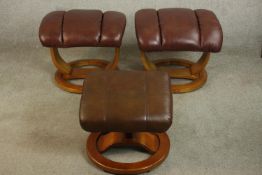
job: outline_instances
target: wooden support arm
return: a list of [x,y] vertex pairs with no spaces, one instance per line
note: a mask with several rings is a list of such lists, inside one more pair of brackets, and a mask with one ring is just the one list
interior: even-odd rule
[[108,64],[106,68],[104,69],[108,70],[112,70],[116,68],[118,66],[120,54],[120,48],[115,48],[114,58],[112,63]]
[[58,70],[60,72],[65,74],[69,74],[71,72],[72,68],[70,65],[71,64],[66,63],[62,57],[60,55],[57,48],[50,48],[51,58],[52,56],[52,61]]
[[210,57],[210,53],[208,52],[204,52],[201,57],[197,62],[198,63],[193,64],[190,69],[191,69],[191,73],[194,75],[198,74],[205,69],[206,66],[208,62]]
[[156,70],[157,69],[155,64],[150,61],[144,52],[141,52],[141,57],[140,55],[143,64],[146,70]]

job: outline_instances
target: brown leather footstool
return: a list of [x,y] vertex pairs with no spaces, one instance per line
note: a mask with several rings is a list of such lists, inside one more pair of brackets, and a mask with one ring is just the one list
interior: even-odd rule
[[[172,85],[172,91],[175,93],[188,92],[199,88],[207,81],[207,74],[205,70],[205,67],[210,57],[210,52],[219,52],[221,48],[223,39],[222,29],[218,20],[214,13],[211,11],[203,9],[194,10],[181,8],[170,8],[166,9],[159,9],[161,10],[147,9],[139,10],[135,16],[135,22],[137,39],[141,53],[141,58],[146,70],[154,70],[159,69],[167,71],[171,78],[180,79],[187,79],[192,81],[186,84],[176,84]],[[203,52],[201,58],[195,63],[191,61],[179,59],[163,59],[151,61],[147,58],[146,53],[154,51],[194,51]],[[176,65],[184,68],[165,68],[169,65]]]
[[[42,20],[39,30],[39,37],[43,46],[50,47],[52,60],[57,69],[55,79],[58,86],[64,90],[75,93],[82,93],[82,85],[73,84],[70,80],[87,78],[89,72],[92,72],[101,69],[112,70],[117,68],[121,43],[126,23],[125,15],[119,12],[109,11],[103,13],[99,10],[72,10],[68,11],[55,11],[48,14]],[[113,62],[111,63],[105,60],[96,59],[78,60],[68,63],[65,62],[59,54],[58,48],[69,48],[71,47],[111,47],[115,48],[115,54]],[[83,68],[87,66],[92,66],[88,68]],[[96,68],[90,68],[92,67],[98,67]]]
[[[170,126],[172,122],[172,94],[170,86],[170,80],[168,74],[164,72],[154,71],[99,71],[88,74],[89,76],[84,82],[83,92],[81,100],[80,113],[80,123],[82,128],[87,131],[92,132],[88,138],[86,147],[88,156],[92,162],[105,171],[116,174],[136,174],[146,172],[159,165],[168,155],[170,145],[168,136],[165,132]],[[113,161],[106,158],[101,154],[112,146],[130,146],[141,147],[152,155],[147,159],[143,161],[132,163],[122,163]]]

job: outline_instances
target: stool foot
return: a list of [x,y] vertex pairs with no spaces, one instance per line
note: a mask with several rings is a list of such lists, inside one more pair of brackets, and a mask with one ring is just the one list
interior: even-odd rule
[[[84,79],[88,77],[88,73],[96,71],[105,69],[110,63],[108,61],[104,60],[93,59],[91,60],[79,60],[72,62],[68,63],[70,66],[72,68],[70,73],[69,74],[63,73],[59,71],[56,71],[55,76],[55,80],[58,87],[66,91],[73,93],[82,93],[82,85],[77,85],[69,81],[71,80]],[[92,66],[97,67],[95,68],[82,68],[85,67],[89,67]]]
[[[200,88],[201,87],[206,83],[207,79],[207,73],[205,69],[202,69],[199,73],[195,74],[192,74],[190,70],[190,69],[195,63],[188,60],[180,59],[165,59],[161,60],[156,60],[152,62],[157,66],[159,70],[167,71],[171,79],[184,79],[191,80],[191,82],[190,83],[182,84],[172,84],[172,86],[171,88],[173,93],[181,93],[190,92]],[[185,67],[185,68],[174,69],[170,68],[164,68],[161,66],[166,66],[169,65],[173,65]]]
[[[210,53],[203,53],[203,54],[200,59],[196,63],[188,60],[182,59],[161,59],[150,62],[144,52],[141,53],[141,58],[143,63],[146,70],[160,70],[168,72],[170,78],[175,79],[186,79],[191,81],[190,83],[182,84],[172,84],[172,92],[175,93],[181,93],[190,92],[195,90],[201,87],[206,83],[207,79],[207,73],[205,69],[205,67],[207,64],[210,57]],[[172,65],[179,66],[182,68],[169,68],[166,66],[170,66]]]
[[114,59],[112,63],[108,61],[99,59],[98,59],[77,60],[72,62],[66,63],[62,57],[60,55],[57,48],[50,48],[52,60],[57,69],[57,70],[55,74],[55,81],[57,85],[57,86],[66,91],[74,93],[82,93],[82,85],[78,85],[71,82],[69,81],[72,80],[83,79],[87,78],[89,73],[92,72],[102,70],[116,70],[118,69],[117,65],[118,65],[120,48],[115,48],[115,54]]
[[[86,147],[88,156],[92,162],[105,171],[110,173],[117,174],[135,174],[144,173],[149,171],[159,165],[164,161],[167,156],[169,151],[170,145],[169,139],[166,133],[151,133],[147,132],[129,133],[129,134],[118,132],[111,132],[106,134],[98,133],[91,133],[87,140],[87,144]],[[147,151],[148,153],[153,154],[147,159],[142,161],[131,163],[122,163],[113,161],[108,159],[104,157],[101,153],[114,146],[127,146],[140,147]]]

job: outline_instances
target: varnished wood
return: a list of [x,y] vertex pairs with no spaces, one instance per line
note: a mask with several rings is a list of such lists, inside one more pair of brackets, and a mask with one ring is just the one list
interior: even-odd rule
[[[91,133],[87,140],[87,154],[91,161],[99,167],[105,171],[110,173],[117,174],[137,174],[147,172],[159,165],[164,161],[168,154],[170,146],[169,137],[164,133],[151,133],[147,132],[129,133],[111,132],[106,134],[96,133]],[[113,161],[108,159],[104,157],[101,153],[114,146],[140,147],[152,155],[147,159],[142,161],[131,163],[122,163]]]
[[[205,68],[208,62],[210,57],[210,53],[207,52],[202,54],[201,58],[196,62],[197,63],[188,60],[180,59],[159,59],[151,62],[148,58],[144,52],[141,52],[141,59],[143,63],[146,70],[162,70],[168,72],[168,73],[171,78],[178,79],[187,79],[192,81],[190,83],[182,84],[172,84],[172,92],[175,93],[180,93],[189,92],[197,89],[204,85],[207,79],[207,74],[205,70]],[[172,68],[166,67],[170,65],[182,66],[184,68]]]
[[51,54],[52,60],[57,69],[55,76],[55,79],[57,86],[66,91],[74,93],[82,93],[82,85],[76,85],[69,81],[71,80],[82,79],[87,78],[89,73],[92,72],[100,70],[112,70],[117,69],[119,58],[120,48],[115,48],[115,55],[113,60],[111,64],[109,61],[98,59],[77,60],[69,63],[65,62],[63,58],[61,57],[57,48],[50,48],[50,52]]
[[141,146],[146,150],[151,153],[155,153],[157,150],[159,145],[159,141],[157,137],[156,137],[150,133],[136,133],[130,134],[131,137],[129,138],[128,134],[119,132],[112,132],[105,135],[101,135],[97,143],[97,147],[99,152],[104,152],[112,146],[136,146],[140,147]]
[[[207,79],[207,74],[205,70],[201,71],[203,72],[200,72],[197,79],[189,78],[187,79],[193,80],[189,83],[185,84],[180,84],[172,85],[172,87],[171,88],[173,93],[183,93],[192,91],[197,89],[203,86],[205,83]],[[192,76],[194,76],[193,74]]]
[[141,52],[141,56],[140,56],[145,69],[148,70],[156,70],[157,69],[156,66],[157,65],[155,65],[151,62],[149,60],[146,54],[144,53],[146,52]]
[[201,57],[197,62],[198,63],[193,64],[191,67],[191,73],[193,74],[197,74],[201,72],[203,70],[204,70],[210,58],[210,53],[206,52],[204,53],[203,53]]
[[50,48],[50,52],[53,64],[55,65],[59,72],[66,74],[68,74],[71,72],[72,66],[71,68],[70,64],[66,63],[62,57],[61,57],[57,48]]
[[113,62],[109,64],[106,66],[106,70],[112,70],[117,69],[118,64],[119,62],[120,52],[120,48],[115,48],[115,52]]

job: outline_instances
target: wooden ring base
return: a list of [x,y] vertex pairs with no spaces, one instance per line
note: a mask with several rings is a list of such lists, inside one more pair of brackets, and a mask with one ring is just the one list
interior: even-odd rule
[[78,85],[71,82],[69,81],[72,80],[83,79],[87,78],[89,73],[92,72],[100,70],[113,70],[118,69],[119,56],[120,52],[120,48],[115,48],[115,53],[113,61],[111,62],[105,60],[97,59],[78,60],[71,62],[67,63],[61,56],[59,53],[58,48],[50,48],[50,52],[53,64],[56,66],[57,70],[55,75],[55,79],[57,86],[66,91],[74,93],[82,93],[82,85]]
[[[129,133],[111,132],[106,134],[98,133],[91,133],[87,140],[86,151],[87,149],[87,154],[91,161],[96,165],[105,171],[114,174],[137,174],[147,172],[159,165],[164,161],[167,156],[169,151],[170,145],[169,139],[166,133],[151,133],[147,132]],[[152,155],[147,159],[142,161],[131,163],[122,163],[113,161],[108,159],[104,157],[101,153],[106,151],[113,146],[133,146],[143,148]]]
[[[79,60],[67,63],[72,67],[71,74],[61,73],[58,69],[55,74],[55,79],[57,86],[66,91],[74,93],[82,93],[82,85],[78,85],[71,82],[69,81],[71,80],[84,79],[88,77],[88,73],[99,70],[105,69],[105,68],[111,63],[105,60],[91,59],[93,60]],[[93,68],[83,68],[84,67],[90,67],[91,65],[92,67]],[[93,67],[97,67],[95,68],[94,69]]]
[[[168,72],[169,76],[174,79],[184,79],[191,80],[191,82],[190,83],[180,84],[172,84],[172,92],[175,93],[180,93],[189,92],[197,89],[204,85],[207,79],[207,73],[205,70],[205,68],[210,58],[210,53],[208,52],[204,52],[197,62],[193,62],[188,60],[182,59],[161,59],[153,61],[150,61],[145,52],[142,51],[140,57],[145,69],[149,71],[150,70],[160,70]],[[183,68],[167,68],[163,66],[171,66],[169,65],[174,65],[182,67]]]
[[[172,84],[172,92],[175,93],[181,93],[190,92],[200,88],[201,87],[206,83],[207,79],[207,73],[205,69],[203,69],[197,74],[189,74],[185,75],[184,72],[181,71],[181,76],[179,70],[180,69],[171,69],[167,70],[165,69],[169,74],[170,77],[174,79],[184,79],[191,80],[191,82],[190,83],[182,84]],[[161,70],[161,68],[159,67],[164,66],[173,65],[186,67],[188,69],[194,65],[195,63],[191,61],[183,59],[165,59],[161,60],[156,60],[152,62]],[[177,70],[174,72],[172,71]]]

